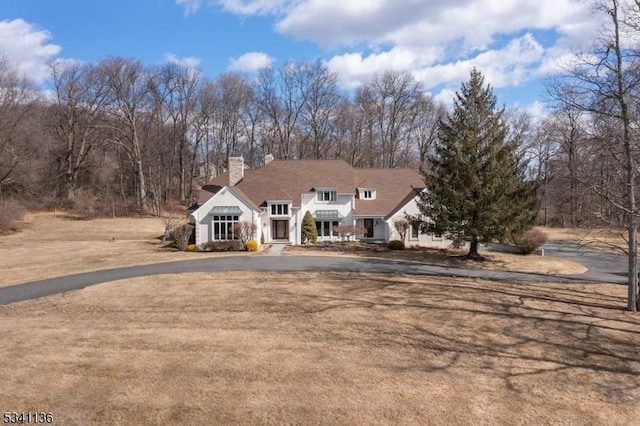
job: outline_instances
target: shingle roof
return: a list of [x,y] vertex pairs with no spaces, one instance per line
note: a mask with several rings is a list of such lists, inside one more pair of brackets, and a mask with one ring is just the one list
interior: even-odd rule
[[368,169],[354,169],[358,188],[372,188],[376,190],[376,200],[357,200],[354,214],[360,216],[364,215],[379,216],[386,216],[409,201],[416,193],[424,187],[424,180],[418,173],[410,169]]
[[[408,196],[415,193],[415,188],[421,188],[425,185],[419,174],[409,169],[364,169],[354,168],[342,160],[273,160],[261,169],[245,170],[243,180],[233,187],[235,192],[254,206],[265,206],[268,200],[291,200],[293,207],[300,207],[302,194],[312,192],[317,188],[335,188],[340,194],[355,194],[357,187],[376,188],[376,200],[356,200],[355,215],[367,215],[386,216],[399,206]],[[199,196],[199,204],[203,203],[228,184],[228,171],[202,187]]]

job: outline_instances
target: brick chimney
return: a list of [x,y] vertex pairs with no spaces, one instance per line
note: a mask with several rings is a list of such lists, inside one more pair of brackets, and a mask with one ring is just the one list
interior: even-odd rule
[[271,154],[266,154],[264,160],[265,166],[270,163],[270,162],[274,160],[274,156]]
[[229,182],[229,186],[234,186],[238,184],[242,180],[244,176],[244,159],[242,155],[237,157],[228,157]]

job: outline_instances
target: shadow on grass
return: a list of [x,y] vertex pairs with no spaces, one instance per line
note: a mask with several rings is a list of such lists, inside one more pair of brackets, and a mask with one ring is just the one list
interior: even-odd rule
[[331,291],[320,294],[308,291],[308,285],[278,295],[279,300],[288,300],[289,309],[310,317],[331,317],[340,312],[339,318],[346,318],[340,327],[313,330],[316,334],[325,333],[324,338],[352,346],[383,348],[412,355],[412,361],[399,366],[392,363],[377,367],[406,371],[449,371],[453,369],[484,371],[503,380],[508,389],[515,392],[530,392],[532,382],[564,379],[569,392],[583,387],[598,389],[611,402],[626,402],[630,391],[640,391],[640,358],[640,318],[624,310],[624,298],[606,294],[595,287],[573,291],[567,286],[534,283],[492,282],[469,279],[425,280],[423,285],[417,277],[325,273],[322,278],[339,282]]

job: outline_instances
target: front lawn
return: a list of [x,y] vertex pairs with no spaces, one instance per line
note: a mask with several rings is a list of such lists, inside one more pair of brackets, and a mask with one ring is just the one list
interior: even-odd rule
[[4,411],[52,410],[56,424],[74,425],[169,424],[438,424],[623,425],[638,424],[640,394],[640,317],[624,310],[627,290],[624,286],[493,282],[483,280],[316,272],[291,274],[267,273],[184,274],[149,277],[104,284],[56,296],[0,307],[0,360],[0,399]]

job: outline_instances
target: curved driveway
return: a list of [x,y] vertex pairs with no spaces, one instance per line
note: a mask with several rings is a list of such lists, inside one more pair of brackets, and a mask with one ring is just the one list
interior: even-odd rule
[[401,261],[394,261],[378,259],[317,256],[283,256],[277,257],[255,256],[233,256],[143,265],[96,271],[71,275],[0,288],[0,305],[32,299],[83,288],[88,286],[111,281],[153,275],[199,272],[248,271],[252,272],[275,271],[289,272],[314,271],[339,272],[356,272],[402,274],[430,276],[479,278],[494,280],[523,281],[581,283],[594,281],[587,276],[561,276],[461,268],[450,266],[440,266]]
[[604,282],[625,284],[627,283],[628,259],[626,255],[622,254],[616,254],[602,251],[572,243],[557,241],[553,241],[544,245],[545,254],[551,256],[570,260],[581,264],[588,268],[587,272],[579,276],[587,280]]

